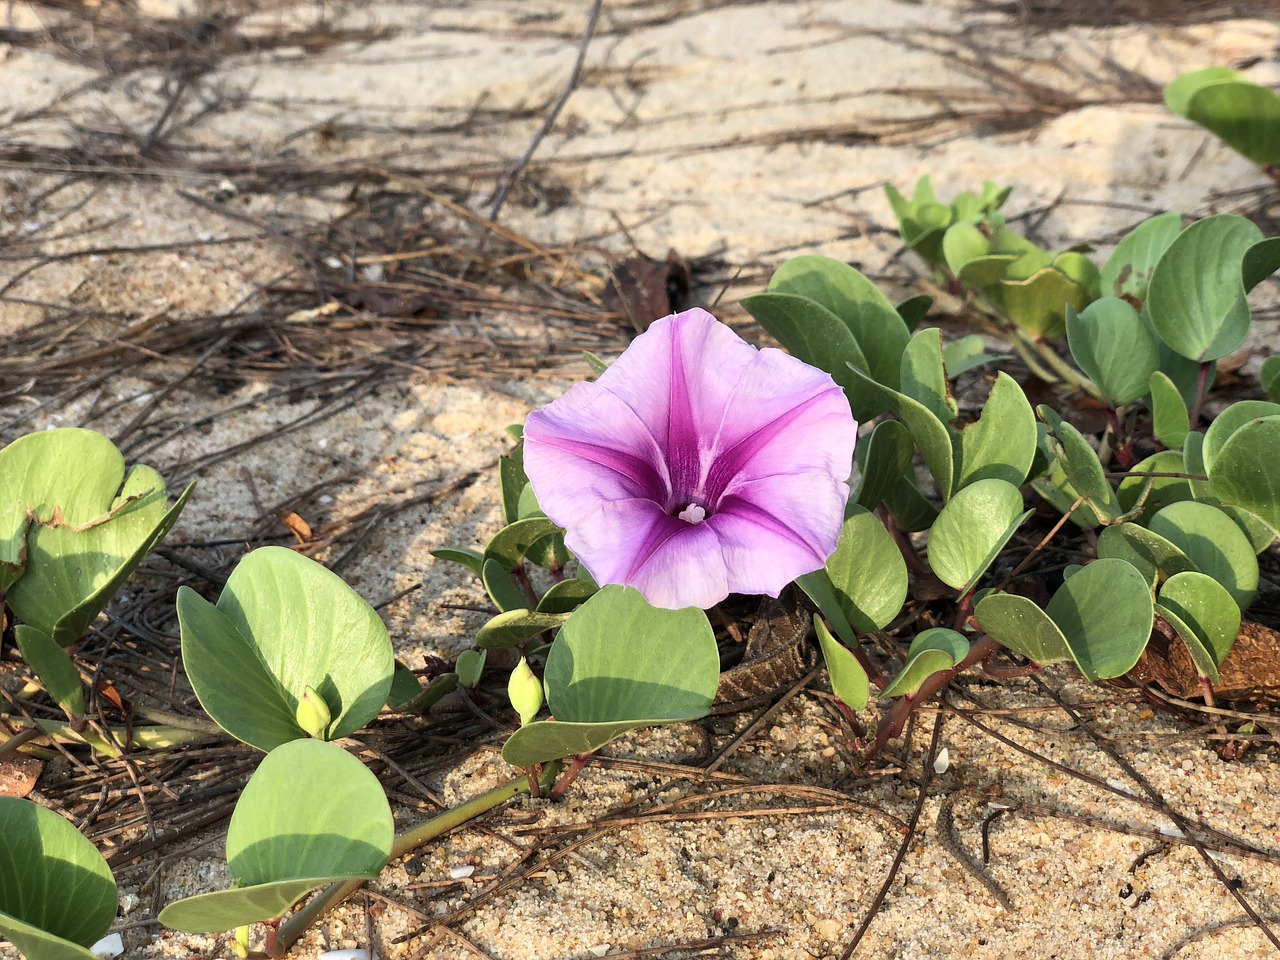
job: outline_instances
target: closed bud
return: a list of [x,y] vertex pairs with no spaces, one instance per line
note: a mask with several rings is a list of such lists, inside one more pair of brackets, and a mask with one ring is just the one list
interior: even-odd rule
[[487,651],[483,650],[469,649],[461,652],[456,658],[454,670],[461,685],[468,688],[474,687],[479,683],[485,664]]
[[331,720],[331,714],[327,704],[317,691],[308,685],[298,703],[295,713],[295,720],[301,728],[314,738],[323,739]]
[[532,721],[542,707],[544,700],[542,684],[530,668],[526,659],[522,657],[519,663],[510,676],[508,687],[508,692],[511,704],[520,716],[522,726]]

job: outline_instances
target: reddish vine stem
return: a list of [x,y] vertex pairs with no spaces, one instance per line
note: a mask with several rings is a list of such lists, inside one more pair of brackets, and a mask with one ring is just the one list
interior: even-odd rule
[[918,689],[914,695],[905,696],[895,701],[883,716],[877,728],[875,739],[863,755],[863,763],[869,762],[892,740],[900,735],[907,721],[917,706],[946,686],[950,681],[973,665],[994,655],[1001,647],[992,637],[985,634],[971,645],[968,655],[951,669],[931,674]]

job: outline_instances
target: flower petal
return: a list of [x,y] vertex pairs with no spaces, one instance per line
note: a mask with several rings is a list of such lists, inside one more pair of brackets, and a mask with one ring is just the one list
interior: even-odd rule
[[598,510],[566,533],[566,544],[584,563],[599,584],[617,583],[637,588],[653,606],[675,609],[694,606],[706,609],[724,599],[730,593],[725,562],[718,537],[707,522],[693,524],[668,515],[646,500],[618,500],[599,504]]
[[580,383],[547,407],[532,412],[525,423],[525,469],[541,508],[557,525],[570,528],[602,502],[640,497],[664,503],[669,491],[664,454],[633,411],[618,398],[592,384]]

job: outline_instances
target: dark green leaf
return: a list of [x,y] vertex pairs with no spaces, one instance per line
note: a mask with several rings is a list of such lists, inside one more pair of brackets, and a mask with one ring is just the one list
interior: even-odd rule
[[900,393],[918,402],[932,413],[942,424],[951,424],[959,412],[950,390],[943,364],[941,340],[941,331],[934,326],[919,331],[910,339],[901,356],[900,379]]
[[963,593],[968,593],[1030,513],[1024,512],[1022,496],[1019,488],[1001,479],[984,479],[964,487],[944,506],[932,528],[928,546],[928,561],[935,574],[945,583]]
[[1141,573],[1127,562],[1116,559],[1100,559],[1088,565],[1065,582],[1046,607],[1046,612],[1061,632],[1072,656],[1084,676],[1093,681],[1121,676],[1134,666],[1149,639],[1154,619],[1153,599],[1150,590]]
[[432,556],[442,560],[459,564],[472,571],[477,577],[481,576],[485,557],[481,552],[468,548],[438,548],[430,551]]
[[952,668],[969,654],[969,643],[960,633],[946,628],[930,628],[921,632],[913,639],[903,669],[881,693],[881,697],[913,696],[932,674]]
[[1073,308],[1066,311],[1066,329],[1070,350],[1078,366],[1099,388],[1107,405],[1116,408],[1147,394],[1149,378],[1157,371],[1159,359],[1155,337],[1135,309],[1126,301],[1113,297],[1105,297],[1095,301],[1078,314]]
[[1151,408],[1153,420],[1153,431],[1157,439],[1165,446],[1175,450],[1181,448],[1186,436],[1190,429],[1188,408],[1175,384],[1164,372],[1156,371],[1151,376],[1148,384],[1151,397]]
[[976,481],[987,479],[998,479],[1019,487],[1025,482],[1036,451],[1037,433],[1035,416],[1025,395],[1016,382],[1004,372],[999,372],[978,421],[965,426],[960,436],[960,465],[956,486],[958,490]]
[[[866,634],[885,627],[899,614],[906,597],[908,580],[905,562],[896,544],[875,515],[855,505],[844,523],[836,549],[827,562],[825,569],[799,578],[798,583],[809,592],[813,578],[826,577],[837,595],[843,617],[858,633]],[[839,633],[839,617],[827,613]],[[817,603],[822,597],[810,594]]]
[[32,960],[89,960],[93,956],[84,948],[92,945],[106,933],[117,913],[117,888],[110,870],[95,846],[64,818],[25,799],[0,796],[0,932]]
[[982,598],[975,606],[975,618],[982,629],[1005,647],[1040,665],[1068,660],[1070,656],[1066,641],[1058,627],[1034,601],[1019,595],[993,592]]
[[1234,520],[1212,505],[1197,501],[1183,501],[1167,505],[1153,515],[1148,524],[1150,530],[1171,542],[1188,556],[1198,571],[1213,578],[1225,587],[1242,610],[1247,609],[1253,599],[1259,580],[1258,562],[1251,543]]
[[915,448],[911,435],[901,422],[894,420],[885,420],[878,424],[869,435],[857,445],[857,453],[860,467],[861,479],[855,502],[867,509],[874,509],[887,494],[890,489],[911,469]]
[[478,630],[475,639],[476,645],[483,649],[508,649],[526,643],[543,633],[561,626],[569,617],[570,613],[542,613],[519,608],[514,608],[505,611],[492,618]]
[[1101,293],[1105,296],[1122,297],[1141,304],[1147,299],[1150,278],[1160,258],[1182,229],[1181,214],[1174,212],[1154,216],[1140,224],[1122,239],[1101,271]]
[[65,649],[45,633],[37,628],[19,624],[15,629],[15,637],[22,657],[39,679],[48,694],[70,718],[84,717],[85,707],[83,688],[78,671]]

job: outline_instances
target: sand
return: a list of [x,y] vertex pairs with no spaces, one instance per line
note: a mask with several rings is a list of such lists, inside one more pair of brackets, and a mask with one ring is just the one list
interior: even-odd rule
[[[992,179],[1015,188],[1006,209],[1048,247],[1090,242],[1101,257],[1127,227],[1156,212],[1266,211],[1267,180],[1254,166],[1163,108],[1158,88],[1185,69],[1240,64],[1260,83],[1280,81],[1280,25],[1258,18],[1188,24],[1046,25],[1019,6],[867,0],[751,3],[607,2],[578,87],[513,188],[499,221],[586,274],[573,295],[597,298],[608,261],[673,249],[701,266],[696,297],[747,330],[737,297],[760,289],[774,265],[799,252],[847,259],[903,294],[921,270],[902,250],[880,185],[908,187],[926,172],[944,197]],[[127,53],[215,9],[151,0],[137,9],[151,33],[121,39],[79,12],[36,3],[4,6],[0,26],[28,39],[0,46],[0,115],[1,328],[11,335],[54,317],[84,318],[105,339],[143,322],[178,327],[218,313],[265,308],[275,288],[305,280],[307,258],[287,232],[261,239],[248,221],[328,223],[357,209],[350,183],[299,191],[276,189],[270,171],[284,161],[336,168],[362,158],[486,212],[497,180],[524,151],[571,70],[585,23],[584,3],[265,4],[244,18],[180,101],[157,154],[106,176],[70,174],[139,152],[175,90],[181,62],[130,68]],[[648,949],[665,958],[694,955],[682,946],[728,936],[716,955],[760,959],[840,956],[884,881],[920,794],[934,711],[924,710],[909,749],[886,769],[858,771],[822,697],[804,693],[771,719],[712,777],[678,778],[667,765],[696,761],[751,716],[634,735],[589,768],[564,804],[527,800],[390,868],[372,889],[387,899],[352,904],[318,926],[294,955],[375,942],[384,958],[418,957],[430,934],[399,946],[396,939],[466,904],[513,860],[513,842],[558,851],[581,825],[638,801],[672,805],[669,817],[617,825],[479,906],[430,949],[429,957],[582,958]],[[968,687],[985,711],[979,723],[1095,780],[1087,783],[1013,749],[965,720],[970,703],[955,692],[940,734],[950,765],[929,779],[917,834],[855,957],[1259,958],[1277,954],[1193,848],[1155,839],[1177,831],[1167,816],[1127,798],[1143,791],[1031,681]],[[537,376],[426,376],[405,367],[339,413],[212,463],[200,459],[322,408],[316,393],[279,391],[269,372],[173,392],[153,414],[144,457],[172,477],[200,481],[172,541],[288,535],[271,517],[285,504],[317,528],[434,488],[450,491],[395,514],[354,551],[341,573],[375,603],[422,586],[383,610],[400,656],[412,666],[462,650],[485,617],[483,592],[458,568],[430,558],[434,546],[481,544],[499,525],[493,464],[509,443],[503,430],[587,371],[558,358]],[[1280,848],[1280,767],[1269,744],[1225,764],[1200,730],[1055,668],[1044,676],[1178,812],[1272,851]],[[129,957],[229,956],[225,938],[176,936],[146,922],[166,899],[226,884],[218,831],[123,874],[122,919]],[[139,368],[88,394],[47,405],[40,384],[0,383],[0,441],[59,424],[117,431],[152,400],[159,372]],[[558,333],[535,313],[456,310],[437,331],[510,335],[543,352]],[[1280,861],[1213,854],[1260,915],[1280,915]],[[513,775],[494,753],[422,777],[448,803],[471,797]],[[1009,895],[1011,911],[962,867],[949,844],[980,857],[980,828],[993,800],[1014,807],[991,824],[989,874]],[[267,42],[323,22],[346,38],[320,48]],[[1255,293],[1259,345],[1275,332],[1276,287]],[[954,840],[936,827],[945,798],[954,798]],[[166,440],[164,429],[236,409]],[[297,323],[324,342],[324,314]],[[451,867],[474,865],[471,879],[451,881]],[[523,302],[516,276],[503,295]],[[402,823],[425,815],[402,803]]]

